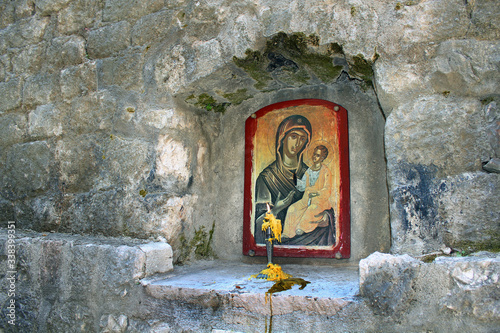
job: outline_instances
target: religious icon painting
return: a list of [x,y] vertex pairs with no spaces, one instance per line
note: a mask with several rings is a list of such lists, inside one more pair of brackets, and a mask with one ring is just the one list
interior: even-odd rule
[[347,110],[341,106],[328,101],[315,99],[303,99],[282,102],[270,105],[259,110],[247,119],[245,127],[245,158],[243,254],[248,255],[266,256],[266,237],[262,227],[265,214],[270,212],[281,221],[281,241],[274,243],[274,256],[297,257],[350,258],[350,208]]

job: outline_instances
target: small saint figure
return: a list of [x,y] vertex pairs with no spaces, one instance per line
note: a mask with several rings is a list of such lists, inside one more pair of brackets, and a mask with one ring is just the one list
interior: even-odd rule
[[301,179],[297,179],[296,189],[303,193],[302,199],[292,204],[288,209],[285,221],[282,236],[290,238],[314,231],[318,226],[323,227],[328,225],[328,220],[324,213],[333,207],[332,198],[332,175],[329,169],[323,163],[329,153],[327,148],[323,145],[319,145],[314,148],[312,156],[312,166],[308,168]]

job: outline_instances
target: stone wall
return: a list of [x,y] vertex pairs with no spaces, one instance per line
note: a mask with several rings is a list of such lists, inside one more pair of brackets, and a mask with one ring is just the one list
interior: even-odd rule
[[[241,252],[244,120],[259,108],[278,101],[299,97],[324,98],[345,106],[349,113],[353,258],[354,262],[376,250],[387,251],[392,240],[392,252],[418,254],[436,251],[444,246],[460,249],[498,246],[499,203],[499,175],[484,171],[483,164],[499,156],[498,107],[498,56],[500,31],[496,1],[319,1],[134,1],[94,0],[64,1],[19,0],[1,2],[0,39],[0,217],[3,223],[14,219],[18,229],[167,240],[172,245],[176,262],[215,254],[220,257],[238,259]],[[265,71],[267,60],[261,56],[272,49],[297,63],[297,71],[281,68]]]
[[[233,266],[225,265],[219,272],[237,271],[233,279],[221,275],[213,276],[214,269],[210,260],[199,271],[212,267],[211,276],[201,281],[189,280],[178,285],[165,285],[160,282],[166,275],[154,275],[172,270],[172,249],[166,243],[102,237],[36,233],[19,231],[17,235],[17,280],[12,284],[8,258],[7,235],[0,235],[0,301],[1,307],[0,326],[6,332],[152,332],[262,332],[271,327],[274,332],[495,332],[500,322],[499,303],[499,285],[500,255],[484,252],[470,257],[440,258],[431,263],[425,263],[407,255],[393,255],[376,252],[359,262],[359,288],[355,266],[348,269],[355,274],[348,274],[340,268],[324,278],[329,282],[312,281],[302,292],[295,285],[295,295],[286,291],[274,294],[272,303],[265,301],[265,292],[273,284],[267,281],[248,280],[250,274],[258,271],[240,271],[241,263],[232,262]],[[8,324],[10,311],[7,305],[13,297],[8,292],[11,282],[15,295],[15,326]],[[303,273],[295,276],[305,276],[307,266],[299,266]],[[327,266],[323,274],[332,269]],[[310,291],[317,288],[322,291]]]

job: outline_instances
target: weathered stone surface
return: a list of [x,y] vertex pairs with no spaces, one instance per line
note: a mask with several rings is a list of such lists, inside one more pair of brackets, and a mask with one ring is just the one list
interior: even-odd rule
[[161,55],[157,57],[156,63],[154,65],[154,76],[157,86],[168,92],[176,93],[186,82],[185,72],[186,68],[186,59],[183,54],[184,50],[184,46],[178,45],[161,53]]
[[443,239],[446,245],[465,250],[473,249],[478,250],[495,250],[499,246],[498,242],[500,232],[498,228],[500,221],[500,211],[496,208],[500,206],[500,197],[496,194],[500,193],[500,178],[498,174],[474,173],[476,174],[465,174],[454,177],[449,177],[445,180],[441,182],[440,188],[443,190],[438,197],[439,201],[439,211],[438,218],[443,221],[444,228]]
[[85,192],[90,191],[95,184],[95,179],[99,174],[102,164],[102,141],[88,135],[74,136],[76,137],[69,136],[58,141],[55,154],[56,159],[59,160],[60,176],[60,183],[65,192]]
[[102,1],[98,0],[82,0],[80,1],[72,1],[63,9],[59,11],[59,15],[57,17],[57,27],[59,32],[69,35],[78,32],[87,32],[96,23],[100,21],[98,13],[102,8]]
[[34,110],[29,113],[28,118],[28,135],[32,137],[32,139],[45,139],[52,136],[57,136],[62,134],[62,130],[61,113],[53,104],[47,104],[45,105],[39,106]]
[[151,152],[152,154],[152,145],[148,142],[138,139],[130,139],[111,134],[102,141],[102,155],[103,171],[100,177],[98,186],[102,188],[118,186],[136,188],[140,182],[148,177],[152,168]]
[[489,172],[500,173],[500,159],[496,158],[493,158],[484,165],[483,164],[483,169]]
[[14,204],[15,219],[18,228],[42,231],[57,230],[61,222],[60,217],[60,205],[57,197],[49,196],[37,196],[33,198],[27,198],[23,200],[17,200]]
[[[99,325],[99,319],[110,313],[119,313],[113,316],[118,323],[123,322],[124,314],[135,316],[143,311],[140,307],[143,299],[141,289],[138,280],[148,276],[146,272],[146,256],[140,248],[145,242],[136,240],[74,236],[55,234],[45,234],[27,233],[17,230],[16,237],[17,276],[16,287],[16,304],[26,312],[17,311],[16,326],[22,330],[51,331],[72,331],[76,326],[89,332]],[[2,232],[0,238],[1,242],[0,255],[2,266],[7,263],[7,232]],[[6,290],[3,286],[7,279],[2,279],[2,301],[8,300]],[[3,327],[9,328],[3,315],[0,321]]]
[[85,45],[85,41],[82,37],[73,36],[69,37],[60,37],[52,39],[47,49],[45,61],[45,65],[49,67],[49,70],[57,71],[63,68],[80,64],[84,61],[86,53]]
[[462,95],[486,96],[497,93],[497,88],[500,82],[500,76],[498,72],[498,59],[495,55],[499,53],[500,49],[500,43],[497,41],[452,40],[441,43],[436,51],[436,55],[432,62],[431,72],[429,74],[429,81],[435,92],[443,92],[448,91],[454,94]]
[[[498,254],[482,253],[468,257],[439,257],[432,263],[427,264],[406,255],[402,256],[394,256],[385,254],[375,253],[360,261],[360,287],[361,295],[369,300],[371,307],[387,316],[394,316],[393,309],[405,309],[404,321],[403,326],[418,329],[424,329],[440,331],[458,331],[462,329],[488,332],[499,323],[498,302],[498,280],[500,269],[500,263]],[[456,321],[457,316],[461,317],[460,322]],[[427,319],[422,322],[422,316]]]
[[68,67],[61,71],[60,77],[61,91],[62,96],[65,101],[70,102],[74,97],[86,95],[97,90],[97,77],[96,62],[84,62],[86,63],[76,66]]
[[88,55],[92,58],[103,58],[111,56],[120,51],[128,47],[130,43],[130,24],[125,21],[121,21],[89,32],[87,47]]
[[143,56],[139,53],[132,53],[122,57],[105,58],[99,65],[99,70],[100,86],[106,86],[117,85],[127,90],[143,91],[143,78],[142,74],[143,62]]
[[6,167],[5,168],[6,172],[3,176],[2,187],[2,192],[5,196],[10,198],[14,197],[16,198],[35,195],[39,191],[47,190],[49,186],[50,176],[50,169],[53,159],[53,154],[46,141],[35,141],[35,142],[15,144],[11,147],[7,153]]
[[498,323],[500,319],[499,305],[500,307],[499,296],[500,292],[499,283],[500,261],[498,255],[492,255],[490,259],[483,256],[474,256],[463,258],[437,258],[435,264],[446,268],[451,278],[451,291],[444,297],[440,301],[446,309],[455,315],[464,316],[471,316],[486,322],[491,321]]
[[161,9],[165,5],[163,0],[147,0],[145,1],[135,0],[124,2],[117,0],[106,0],[103,11],[103,21],[110,21],[114,22],[123,20],[128,19],[134,20],[152,13]]
[[22,84],[20,80],[13,79],[6,82],[0,82],[0,113],[19,107],[21,104],[21,86]]
[[[112,121],[116,111],[116,98],[106,90],[97,92],[88,94],[88,95],[74,98],[70,106],[61,111],[65,116],[65,128],[70,132],[80,134],[101,130],[107,131],[111,131],[113,126]],[[76,88],[85,91],[87,88],[83,82],[84,85]],[[94,84],[90,82],[89,84],[91,88]]]
[[[41,41],[49,24],[50,19],[46,17],[41,18],[34,16],[29,18],[19,20],[14,24],[9,25],[6,29],[2,31],[2,39],[4,39],[5,46],[15,48],[21,48],[28,45],[37,43]],[[0,47],[2,51],[3,47]]]
[[364,297],[366,297],[377,314],[388,316],[394,315],[408,310],[410,304],[416,300],[414,290],[415,280],[419,272],[419,267],[421,262],[407,255],[397,256],[376,252],[367,258],[360,260],[359,266],[360,272],[360,294]]
[[[385,145],[388,162],[388,171],[392,202],[391,207],[393,250],[399,253],[405,252],[417,255],[438,250],[444,242],[455,243],[465,234],[448,237],[455,227],[461,229],[465,227],[459,212],[466,211],[466,220],[481,229],[493,231],[494,224],[485,221],[496,221],[498,217],[493,218],[488,210],[494,206],[483,205],[484,197],[490,196],[497,186],[496,181],[492,178],[484,183],[480,180],[485,178],[473,176],[474,182],[465,181],[468,185],[461,190],[455,189],[454,183],[460,178],[472,180],[467,175],[461,176],[464,172],[469,172],[482,170],[482,162],[487,161],[494,153],[488,137],[488,124],[482,112],[480,103],[471,99],[459,99],[441,96],[433,96],[419,99],[403,105],[391,113],[386,122]],[[440,200],[440,196],[454,199]],[[467,119],[463,122],[457,122],[456,119]],[[467,203],[467,211],[461,205]],[[452,202],[461,202],[458,206]],[[469,230],[478,230],[471,226]],[[476,195],[469,195],[471,190]],[[438,115],[439,122],[434,121]],[[462,226],[454,226],[455,222]],[[477,185],[471,185],[477,180]]]
[[484,106],[484,113],[487,124],[487,134],[489,143],[492,148],[494,153],[492,156],[499,157],[500,155],[500,110],[496,101],[491,101]]
[[60,10],[66,6],[71,1],[69,0],[35,0],[34,2],[36,6],[37,11],[39,11],[41,15],[49,15]]
[[483,39],[498,39],[500,36],[500,24],[496,18],[500,15],[499,9],[494,0],[485,0],[487,1],[475,2],[467,2],[471,24],[469,27],[468,35]]
[[6,147],[19,142],[22,141],[23,136],[26,134],[27,121],[26,116],[22,114],[9,113],[7,114],[0,114],[0,141]]
[[398,106],[405,104],[410,100],[419,99],[422,94],[441,94],[453,96],[488,96],[495,93],[495,87],[500,83],[500,78],[498,74],[496,57],[500,44],[496,41],[466,40],[449,40],[439,43],[429,43],[415,44],[403,55],[378,59],[374,66],[375,80],[379,99],[384,111],[388,115]]
[[144,252],[146,256],[145,271],[146,276],[148,276],[159,273],[165,273],[169,271],[173,270],[173,266],[172,261],[173,254],[172,247],[167,243],[162,243],[157,242],[153,243],[149,243],[137,246]]
[[[400,162],[436,167],[437,175],[452,175],[466,171],[474,171],[481,170],[483,161],[487,161],[493,152],[489,144],[487,134],[487,124],[481,110],[481,105],[478,100],[455,98],[437,95],[420,98],[402,105],[387,118],[385,140],[390,180],[395,184],[401,183],[393,170]],[[456,122],[457,118],[465,121]],[[439,116],[439,122],[434,120]]]
[[175,139],[168,135],[164,135],[159,137],[156,149],[156,157],[154,177],[165,190],[181,193],[189,187],[192,180],[192,172],[191,167],[193,155],[190,149],[181,141]]
[[168,11],[162,10],[162,11],[141,17],[134,25],[131,31],[131,35],[132,45],[142,45],[151,43],[151,38],[153,35],[155,39],[162,39],[167,36],[170,31],[169,28],[173,23],[173,11]]
[[[20,76],[33,75],[40,71],[43,66],[44,62],[46,58],[46,47],[45,43],[41,43],[33,45],[29,45],[21,49],[16,49],[12,54],[11,58],[12,68],[12,72]],[[18,50],[20,52],[15,52]]]
[[28,77],[24,83],[23,92],[23,104],[27,106],[35,106],[39,105],[48,104],[54,102],[60,91],[59,80],[59,75],[51,74],[44,74],[46,73]]

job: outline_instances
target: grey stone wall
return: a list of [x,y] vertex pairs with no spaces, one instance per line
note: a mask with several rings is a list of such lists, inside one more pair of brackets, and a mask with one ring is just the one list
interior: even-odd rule
[[[15,220],[18,228],[67,233],[97,234],[166,240],[173,246],[175,260],[211,255],[238,260],[241,252],[244,121],[256,109],[274,102],[297,97],[324,98],[343,105],[349,110],[353,260],[358,260],[377,250],[401,253],[419,254],[436,251],[445,246],[460,249],[497,246],[499,215],[499,175],[482,170],[482,164],[499,157],[498,111],[498,56],[500,31],[496,1],[466,2],[460,0],[395,2],[323,1],[111,1],[18,1],[0,2],[0,219],[4,221]],[[297,63],[297,72],[283,67],[271,72],[264,70],[266,50],[277,50]]]

